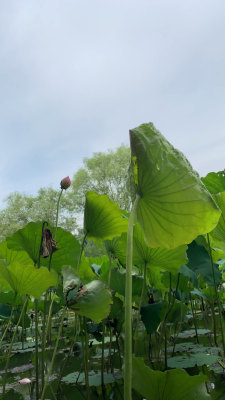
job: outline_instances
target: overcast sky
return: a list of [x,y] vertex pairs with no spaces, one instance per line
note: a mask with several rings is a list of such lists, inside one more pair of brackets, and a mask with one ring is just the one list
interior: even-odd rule
[[4,206],[3,200],[10,192],[19,191],[34,194],[42,186],[58,187],[63,176],[72,176],[82,164],[82,158],[91,156],[93,152],[115,149],[122,143],[129,144],[128,130],[150,120],[174,146],[183,151],[193,166],[202,176],[211,171],[225,169],[225,0],[37,0],[0,0],[0,129],[1,139],[0,176],[0,207]]

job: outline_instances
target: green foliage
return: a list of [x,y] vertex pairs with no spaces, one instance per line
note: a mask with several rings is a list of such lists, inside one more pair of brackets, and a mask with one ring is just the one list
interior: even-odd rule
[[168,359],[168,367],[171,368],[189,368],[193,367],[197,365],[198,366],[208,365],[216,363],[219,358],[220,360],[220,355],[214,355],[206,353],[195,353],[197,354],[192,354],[176,356]]
[[79,284],[81,283],[79,278],[74,272],[71,267],[62,269],[63,281],[63,289],[68,307],[75,311],[78,315],[84,316],[91,319],[95,322],[100,322],[109,315],[110,311],[110,306],[112,302],[112,298],[110,292],[101,281],[94,280],[84,286]]
[[207,393],[204,382],[208,379],[202,374],[195,376],[189,376],[186,371],[177,369],[163,372],[150,370],[150,368],[146,366],[141,358],[133,358],[133,376],[132,380],[134,389],[139,393],[147,400],[205,400],[210,399],[210,395]]
[[148,334],[151,334],[156,331],[160,323],[164,318],[166,313],[167,306],[166,302],[161,301],[156,303],[146,305],[146,306],[141,307],[141,318],[145,326],[146,330]]
[[111,239],[116,236],[127,230],[127,219],[123,217],[122,213],[118,205],[112,202],[107,196],[103,195],[99,195],[92,191],[91,191],[86,194],[86,200],[84,214],[84,232],[88,238],[95,240],[96,239]]
[[[39,260],[39,254],[41,242],[42,234],[42,222],[31,222],[23,228],[14,233],[12,236],[7,238],[7,246],[12,250],[24,253],[25,250],[32,260],[33,260],[34,264],[38,264]],[[58,250],[53,253],[51,263],[52,268],[60,273],[62,266],[66,265],[77,266],[77,264],[80,252],[80,245],[76,238],[70,233],[66,231],[59,227],[56,233],[56,239]],[[40,260],[40,265],[49,267],[49,257],[45,258],[41,257]],[[49,226],[52,232],[54,232],[54,227]]]
[[201,178],[208,191],[212,194],[214,194],[225,191],[225,175],[224,171],[223,171],[216,172],[211,172],[206,175],[206,177],[202,178]]
[[72,182],[72,191],[68,192],[68,196],[74,205],[76,212],[83,212],[85,201],[85,196],[88,191],[93,191],[107,195],[114,202],[118,204],[120,208],[128,210],[131,208],[132,196],[130,188],[130,179],[128,171],[130,160],[130,149],[123,145],[114,151],[111,150],[106,153],[94,153],[93,157],[83,159],[84,167],[78,170],[74,176]]
[[18,262],[13,262],[7,267],[0,265],[0,276],[1,280],[6,281],[10,286],[15,293],[21,295],[29,295],[34,297],[38,299],[48,288],[52,286],[55,287],[57,284],[57,277],[55,273],[48,271],[44,266],[38,269],[31,265],[24,265]]
[[[46,221],[51,225],[55,225],[56,215],[56,205],[59,193],[59,191],[51,188],[40,188],[38,192],[37,196],[26,195],[21,193],[15,192],[9,195],[6,201],[6,207],[0,211],[0,240],[5,240],[7,236],[9,236],[19,229],[21,229],[30,222]],[[61,198],[61,211],[58,223],[59,226],[69,231],[74,231],[77,227],[77,222],[74,214],[74,210],[72,202],[67,194]]]
[[[188,263],[188,267],[197,275],[201,275],[209,286],[213,286],[214,282],[211,262],[210,257],[208,253],[203,246],[199,246],[194,240],[188,247],[188,251],[187,252],[189,261]],[[216,284],[219,284],[221,281],[221,273],[218,268],[218,267],[214,262],[213,266]]]
[[221,216],[217,225],[213,231],[212,231],[210,236],[212,239],[217,248],[221,249],[225,252],[225,191],[222,192],[214,195],[214,198],[220,208],[222,212]]
[[220,216],[220,212],[209,193],[205,188],[198,175],[193,169],[182,153],[172,147],[172,145],[154,128],[153,124],[144,124],[139,127],[130,131],[132,157],[135,171],[137,172],[137,192],[140,196],[137,212],[137,218],[143,230],[147,243],[152,247],[158,247],[173,248],[183,244],[190,243],[197,235],[206,233],[211,231],[216,225]]

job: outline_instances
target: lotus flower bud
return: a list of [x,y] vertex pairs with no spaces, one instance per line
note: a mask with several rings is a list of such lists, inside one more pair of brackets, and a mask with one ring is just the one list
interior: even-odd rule
[[71,184],[71,181],[68,175],[67,177],[63,178],[60,183],[61,187],[61,189],[64,189],[65,190],[69,188]]

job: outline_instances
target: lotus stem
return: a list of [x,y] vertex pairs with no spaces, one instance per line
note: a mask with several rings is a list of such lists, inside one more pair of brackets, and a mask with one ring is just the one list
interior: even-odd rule
[[9,365],[10,357],[13,345],[18,328],[19,325],[21,321],[27,304],[28,299],[26,296],[26,299],[22,308],[22,310],[19,317],[18,321],[14,330],[13,336],[10,344],[8,352],[7,357],[5,368],[5,374],[3,384],[3,398],[5,394],[5,389],[7,377],[7,373]]
[[60,338],[62,331],[63,324],[65,312],[66,312],[66,308],[64,308],[64,309],[61,316],[60,324],[57,337],[55,346],[51,362],[45,382],[44,387],[42,393],[41,400],[44,400],[45,398],[45,393],[46,391],[49,378],[52,372],[53,367],[57,350]]
[[125,355],[124,368],[124,400],[132,400],[132,277],[133,255],[133,228],[135,220],[137,208],[140,196],[137,194],[130,216],[129,220],[127,236],[127,247],[126,270],[126,277],[125,300],[125,350],[124,357]]
[[225,342],[224,337],[223,322],[222,318],[221,305],[218,293],[215,277],[214,267],[213,262],[211,248],[209,236],[209,234],[207,234],[207,238],[209,250],[210,257],[211,263],[212,271],[214,286],[215,294],[218,307],[219,315],[220,326],[222,338],[223,352],[225,356]]

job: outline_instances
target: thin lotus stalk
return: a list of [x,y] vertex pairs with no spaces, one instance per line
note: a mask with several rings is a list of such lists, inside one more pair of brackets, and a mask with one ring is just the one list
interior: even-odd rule
[[57,203],[56,218],[55,228],[54,233],[54,238],[55,240],[56,236],[58,224],[59,208],[61,198],[63,191],[63,189],[60,190],[62,191],[60,191]]
[[35,365],[36,383],[36,400],[40,399],[39,398],[39,349],[38,330],[38,300],[35,300]]
[[83,325],[82,323],[83,331],[82,346],[83,356],[84,368],[85,380],[85,384],[87,392],[87,400],[90,400],[90,390],[89,381],[89,377],[88,364],[89,366],[88,359],[89,348],[88,345],[88,335],[87,330],[86,317],[83,317]]
[[146,285],[146,273],[147,265],[145,262],[143,270],[143,282],[142,287],[140,300],[139,305],[139,316],[140,314],[141,309],[143,302],[144,296],[144,292]]
[[18,328],[23,317],[23,315],[27,305],[28,298],[26,298],[26,299],[23,306],[21,311],[20,316],[16,325],[9,348],[6,361],[5,370],[4,378],[3,383],[3,397],[4,399],[6,385],[7,375],[10,359],[11,354],[13,345],[14,343],[15,338]]
[[86,236],[87,238],[87,234],[85,234],[82,241],[80,252],[78,261],[77,266],[77,274],[79,274],[79,269],[82,257],[83,251],[84,251]]
[[[143,267],[143,279],[141,293],[138,309],[138,311],[136,314],[135,322],[133,330],[133,333],[134,341],[138,333],[138,329],[141,317],[141,308],[143,303],[145,287],[146,287],[146,276],[147,264],[145,263]],[[135,343],[133,344],[134,350],[135,354],[136,352],[136,350]]]
[[112,257],[110,252],[109,257],[109,262],[108,277],[108,287],[110,288],[111,279],[111,275],[112,261]]
[[114,373],[114,367],[112,355],[112,328],[113,327],[109,326],[110,339],[109,346],[109,364],[111,373]]
[[51,319],[53,304],[55,297],[55,293],[53,293],[51,300],[50,306],[49,309],[47,322],[46,326],[44,339],[44,343],[46,343],[48,332],[50,331],[51,325]]
[[66,308],[64,308],[64,309],[61,316],[60,323],[58,331],[58,333],[56,341],[52,358],[49,368],[47,376],[45,381],[44,386],[41,397],[41,400],[44,400],[45,398],[45,394],[47,387],[49,378],[52,372],[53,367],[57,350],[58,346],[62,331],[63,324],[65,312],[66,312]]
[[1,349],[1,345],[6,335],[12,320],[12,318],[14,309],[12,306],[12,308],[9,320],[4,331],[2,336],[0,340],[0,347]]
[[45,366],[45,352],[46,334],[46,311],[47,297],[47,293],[45,293],[44,302],[44,308],[42,324],[42,346],[41,363],[41,373],[42,391],[44,386]]
[[63,374],[65,368],[72,354],[74,347],[75,344],[77,340],[78,330],[79,332],[78,320],[78,316],[79,315],[75,314],[75,321],[74,336],[72,341],[71,344],[68,354],[63,364],[61,369],[57,380],[58,382],[57,391],[57,395],[59,394],[59,390],[60,384]]
[[190,292],[189,295],[189,296],[191,308],[193,321],[195,331],[196,339],[197,344],[199,344],[199,340],[198,336],[197,325],[196,315],[194,309],[192,297]]
[[223,352],[225,356],[225,344],[224,335],[223,322],[221,309],[221,305],[218,293],[217,285],[216,284],[214,268],[212,256],[210,241],[209,236],[207,233],[207,238],[209,250],[210,258],[211,261],[212,273],[214,285],[215,294],[218,308],[219,314],[219,319],[221,332],[222,338]]
[[125,359],[124,364],[124,400],[132,400],[132,281],[133,247],[133,228],[135,220],[137,208],[140,197],[141,196],[137,195],[130,215],[128,227],[127,238],[127,248],[126,271],[126,278],[125,301],[125,350],[124,355]]
[[105,389],[104,378],[104,374],[105,364],[104,359],[105,341],[105,324],[103,321],[102,326],[102,341],[101,358],[101,380],[102,394],[104,400],[105,398]]

